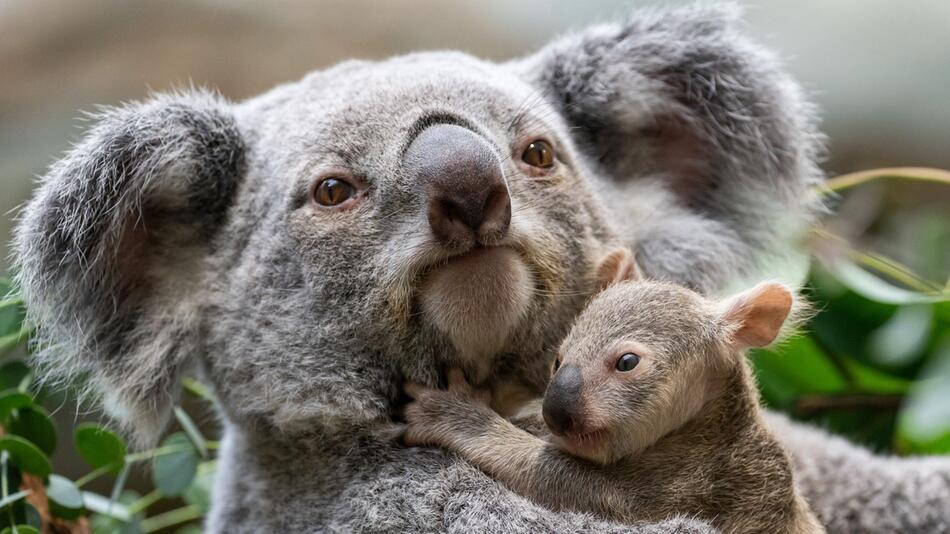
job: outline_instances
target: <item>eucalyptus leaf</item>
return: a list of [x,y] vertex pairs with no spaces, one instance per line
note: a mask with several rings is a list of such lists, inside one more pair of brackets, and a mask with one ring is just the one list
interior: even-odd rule
[[118,473],[124,465],[127,450],[125,442],[116,434],[95,424],[85,423],[77,427],[74,434],[74,446],[82,458],[94,468],[100,468],[111,466],[110,472]]
[[947,301],[950,297],[943,295],[937,295],[911,291],[896,286],[863,269],[851,261],[840,259],[825,262],[825,267],[834,274],[836,278],[853,291],[864,296],[869,299],[879,302],[897,305],[928,303]]
[[30,407],[33,403],[33,398],[28,394],[15,389],[0,390],[0,422],[5,422],[10,416],[13,411],[20,408]]
[[908,451],[926,451],[936,453],[950,453],[950,332],[942,337],[934,358],[922,372],[922,379],[917,381],[912,387],[907,400],[900,414],[898,424],[898,439]]
[[[23,524],[16,526],[16,530],[18,534],[40,534],[39,530],[32,526]],[[0,533],[1,534],[13,534],[14,532],[13,527],[5,527]]]
[[152,462],[153,472],[153,480],[156,488],[167,496],[176,496],[181,494],[192,482],[196,474],[200,460],[200,456],[186,435],[180,432],[171,435],[163,441],[162,447],[176,446],[181,447],[181,451],[155,457]]
[[0,366],[0,391],[17,389],[25,377],[30,375],[31,371],[29,367],[21,361],[11,361]]
[[927,304],[916,304],[900,308],[895,315],[883,325],[869,334],[866,352],[874,362],[890,366],[906,365],[918,358],[927,345],[932,329],[933,305]]
[[9,454],[11,462],[24,471],[38,476],[45,477],[49,475],[52,471],[52,466],[48,458],[37,446],[26,440],[18,436],[12,435],[8,435],[0,438],[0,450],[6,450]]
[[51,474],[47,484],[46,491],[50,506],[50,510],[53,515],[66,519],[73,519],[81,515],[84,505],[83,495],[72,481],[59,475]]
[[7,427],[8,432],[22,437],[37,445],[46,455],[51,455],[55,450],[57,443],[57,436],[55,426],[46,410],[39,406],[19,408]]
[[192,483],[184,492],[182,496],[187,503],[198,506],[205,514],[209,511],[211,503],[211,492],[217,467],[217,461],[212,460],[201,463],[198,468],[197,473]]

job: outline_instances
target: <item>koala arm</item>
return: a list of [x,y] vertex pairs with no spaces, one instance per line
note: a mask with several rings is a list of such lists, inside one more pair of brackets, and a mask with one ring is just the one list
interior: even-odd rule
[[454,379],[450,373],[449,391],[435,390],[413,385],[406,389],[415,400],[405,410],[408,426],[405,437],[406,443],[420,445],[437,445],[456,453],[492,477],[504,483],[514,491],[553,508],[588,512],[618,520],[631,520],[629,495],[621,488],[621,481],[606,470],[565,453],[546,441],[519,428],[493,411],[457,373]]

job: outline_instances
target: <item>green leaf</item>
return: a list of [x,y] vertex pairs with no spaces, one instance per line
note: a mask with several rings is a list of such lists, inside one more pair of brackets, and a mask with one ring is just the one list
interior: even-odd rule
[[25,314],[25,310],[22,300],[18,297],[11,294],[9,286],[0,283],[0,336],[6,336],[10,334],[20,332]]
[[898,446],[906,452],[950,453],[950,333],[944,335],[932,360],[922,372],[923,379],[914,383],[898,419]]
[[929,294],[907,290],[896,286],[866,271],[851,261],[837,259],[825,263],[826,268],[841,282],[855,292],[869,299],[879,302],[898,305],[940,302],[948,300],[946,295]]
[[13,361],[0,366],[0,391],[6,390],[17,389],[21,383],[31,372],[30,368],[22,361]]
[[13,332],[3,336],[0,336],[0,355],[6,354],[28,340],[31,332],[25,328],[21,328],[21,330]]
[[8,435],[0,438],[0,450],[6,450],[10,456],[11,462],[24,471],[42,477],[48,476],[52,471],[52,466],[48,458],[37,446],[22,438],[14,435]]
[[0,392],[0,422],[5,422],[14,410],[31,406],[33,402],[33,398],[28,394],[21,392],[16,389],[8,389]]
[[217,461],[211,460],[200,464],[195,478],[191,485],[185,490],[182,496],[187,503],[197,506],[205,513],[209,512],[211,501],[211,492],[214,481],[215,472],[217,468]]
[[66,478],[55,474],[50,474],[46,489],[47,496],[50,504],[50,510],[53,515],[66,519],[74,519],[82,514],[84,503],[82,494],[72,481]]
[[200,459],[199,455],[187,436],[180,432],[171,435],[163,441],[162,447],[175,446],[182,446],[182,451],[155,457],[152,464],[153,470],[153,478],[155,487],[167,496],[176,496],[182,493],[192,482],[195,476]]
[[764,395],[769,391],[773,395],[781,398],[780,406],[787,405],[802,394],[832,394],[844,391],[848,385],[841,373],[809,336],[801,335],[793,338],[773,349],[753,351],[750,357]]
[[39,406],[19,408],[7,428],[8,432],[27,439],[36,445],[47,455],[52,455],[57,445],[57,435],[55,426],[46,410]]
[[870,334],[867,344],[867,353],[874,362],[892,366],[906,365],[918,357],[926,347],[932,330],[933,305],[923,304],[918,304],[900,308],[895,315],[884,324]]
[[95,424],[85,422],[77,427],[74,434],[74,444],[81,457],[94,468],[99,468],[111,466],[111,473],[118,473],[123,467],[127,450],[125,443],[119,436],[112,432]]
[[[40,531],[34,527],[29,525],[17,525],[16,527],[18,534],[40,534]],[[0,534],[13,534],[13,527],[8,527],[0,531]]]
[[849,358],[842,358],[843,362],[855,380],[855,385],[858,390],[868,393],[891,395],[898,395],[906,393],[911,385],[911,381],[906,379],[900,378],[878,370]]

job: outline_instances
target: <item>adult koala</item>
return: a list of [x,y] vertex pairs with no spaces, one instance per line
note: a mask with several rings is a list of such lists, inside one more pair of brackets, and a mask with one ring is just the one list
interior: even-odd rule
[[[80,144],[52,168],[24,212],[16,238],[20,283],[39,333],[38,356],[54,376],[84,376],[112,414],[144,442],[155,440],[168,418],[182,372],[199,372],[220,398],[224,437],[210,530],[217,532],[398,531],[569,531],[708,532],[711,528],[687,518],[639,526],[611,525],[580,513],[547,510],[515,495],[465,463],[439,450],[403,447],[391,436],[403,379],[437,384],[446,365],[462,366],[471,378],[494,386],[500,410],[545,387],[555,344],[595,287],[591,270],[603,251],[620,243],[634,245],[646,272],[712,292],[760,266],[759,260],[810,219],[815,207],[811,190],[821,179],[814,162],[819,143],[810,109],[770,56],[732,30],[732,9],[692,8],[636,14],[627,24],[600,26],[565,38],[522,60],[498,65],[456,53],[415,54],[378,63],[347,62],[237,105],[202,91],[169,94],[104,112]],[[776,418],[799,463],[801,483],[832,531],[930,529],[947,522],[948,466],[931,473],[916,463],[875,458],[848,444]]]

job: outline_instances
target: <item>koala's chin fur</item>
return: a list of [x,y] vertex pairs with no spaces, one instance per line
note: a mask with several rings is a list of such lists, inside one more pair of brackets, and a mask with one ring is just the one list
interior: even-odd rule
[[[814,191],[823,178],[815,163],[822,149],[813,109],[771,55],[740,34],[735,8],[700,6],[637,12],[624,23],[598,26],[561,38],[525,58],[499,64],[452,52],[417,53],[378,62],[348,61],[237,104],[206,91],[174,92],[102,111],[82,141],[51,167],[22,213],[15,236],[17,278],[37,332],[34,356],[48,380],[86,379],[87,392],[141,443],[154,442],[165,429],[183,374],[197,374],[220,400],[223,441],[209,532],[402,531],[564,532],[568,531],[711,532],[709,525],[685,517],[632,527],[538,506],[507,490],[456,457],[437,450],[404,447],[390,438],[405,379],[436,386],[445,367],[460,364],[489,384],[518,383],[522,395],[544,391],[558,343],[593,292],[595,263],[607,249],[630,246],[648,277],[677,281],[705,293],[717,293],[744,276],[766,279],[763,260],[781,254],[821,208]],[[882,459],[798,425],[785,423],[777,435],[789,444],[807,496],[830,531],[938,531],[950,522],[950,467],[940,459],[924,463]],[[416,155],[421,131],[437,141],[468,139],[472,145],[452,145],[478,171],[458,184],[480,199],[479,181],[490,175],[495,193],[507,189],[510,204],[489,197],[478,209],[510,209],[510,226],[498,218],[481,238],[499,249],[475,252],[470,238],[454,249],[439,240],[459,229],[451,223],[434,232],[432,208],[457,209],[431,201],[431,185],[453,188],[452,176],[431,172],[425,150]],[[327,177],[349,184],[343,204],[321,205],[313,191]],[[542,169],[521,158],[526,146],[539,138],[550,143],[557,157]],[[863,459],[846,469],[837,466],[848,453]]]
[[426,320],[447,335],[467,366],[473,370],[473,380],[483,381],[488,377],[493,356],[505,346],[510,334],[524,318],[530,304],[534,287],[533,277],[526,264],[512,248],[493,247],[489,249],[478,249],[450,260],[427,275],[421,287],[420,296],[421,304]]

